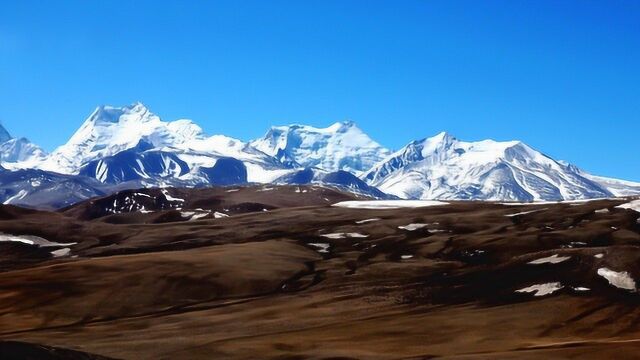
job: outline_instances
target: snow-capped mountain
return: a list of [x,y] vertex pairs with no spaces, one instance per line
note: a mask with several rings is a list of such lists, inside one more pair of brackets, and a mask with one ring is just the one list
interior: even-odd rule
[[0,162],[5,168],[13,168],[19,165],[16,163],[34,164],[40,161],[46,157],[46,152],[36,145],[32,143],[26,138],[13,138],[5,128],[0,125]]
[[262,138],[251,141],[250,144],[257,149],[276,158],[286,164],[296,167],[315,167],[330,171],[344,170],[359,175],[390,154],[390,151],[374,141],[356,126],[354,122],[349,121],[336,123],[326,128],[319,128],[303,125],[296,125],[272,127]]
[[147,179],[157,179],[178,178],[188,173],[190,169],[188,165],[174,154],[160,151],[153,151],[153,146],[143,141],[141,141],[136,147],[122,151],[114,155],[94,160],[83,166],[80,170],[79,175],[87,176],[98,180],[103,183],[109,183],[114,184],[122,182]]
[[519,141],[498,142],[490,140],[471,142],[460,141],[444,132],[433,137],[412,142],[372,168],[362,177],[370,184],[385,192],[404,198],[431,199],[454,199],[531,201],[546,200],[566,200],[609,197],[619,194],[612,188],[621,185],[612,179],[604,179],[585,174],[573,166],[556,161]]
[[195,183],[207,181],[207,176],[201,172],[209,170],[220,158],[234,158],[244,162],[247,169],[249,181],[267,182],[285,173],[287,168],[274,158],[251,147],[239,140],[220,135],[206,136],[201,128],[190,120],[183,119],[170,122],[163,121],[140,102],[126,107],[99,106],[89,117],[67,143],[54,151],[36,167],[41,169],[68,174],[81,174],[94,177],[102,182],[125,181],[133,179],[146,179],[152,185],[154,180],[161,176],[163,182],[172,179]]
[[191,120],[163,121],[140,102],[126,107],[100,106],[85,121],[67,143],[48,155],[42,149],[23,138],[15,139],[0,125],[0,201],[12,204],[43,207],[56,207],[69,205],[75,201],[121,189],[147,187],[191,187],[256,183],[295,184],[318,184],[378,198],[459,199],[514,201],[565,200],[640,195],[640,184],[592,175],[570,164],[555,160],[518,141],[500,142],[489,140],[474,142],[461,141],[446,133],[414,142],[393,153],[371,139],[352,122],[338,122],[326,128],[297,125],[272,127],[264,137],[247,143],[222,135],[209,136]]
[[130,188],[138,188],[142,184],[133,182],[114,185],[103,184],[95,179],[74,175],[66,175],[34,169],[21,169],[12,171],[4,170],[0,172],[0,203],[46,209],[55,209],[65,207],[92,197],[101,196],[117,191]]

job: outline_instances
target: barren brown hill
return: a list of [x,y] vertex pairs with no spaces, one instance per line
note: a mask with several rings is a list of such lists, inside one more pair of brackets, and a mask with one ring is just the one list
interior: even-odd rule
[[318,187],[253,188],[192,190],[179,189],[134,191],[88,202],[54,213],[4,206],[0,208],[0,248],[0,340],[0,350],[27,351],[47,349],[69,349],[68,356],[48,359],[74,359],[92,355],[120,359],[387,359],[410,358],[500,359],[545,358],[633,358],[640,346],[640,314],[636,279],[640,279],[640,213],[617,207],[630,199],[526,205],[510,205],[480,202],[461,202],[413,208],[369,209],[330,206],[339,201],[354,200],[354,196]]

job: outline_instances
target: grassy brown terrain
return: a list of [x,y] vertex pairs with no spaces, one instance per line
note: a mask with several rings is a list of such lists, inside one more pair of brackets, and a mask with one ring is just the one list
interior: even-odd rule
[[[640,298],[636,290],[616,287],[598,272],[602,267],[640,280],[640,213],[615,207],[629,200],[600,200],[589,202],[515,206],[480,202],[452,202],[444,206],[390,209],[353,209],[330,206],[339,201],[356,199],[351,195],[323,188],[290,186],[268,188],[173,190],[169,198],[182,198],[180,204],[163,201],[160,190],[144,190],[147,196],[128,192],[86,202],[56,213],[5,206],[0,208],[0,233],[37,236],[58,243],[75,243],[64,256],[52,257],[50,248],[15,242],[0,242],[0,358],[26,359],[29,351],[41,351],[39,359],[113,358],[118,359],[408,359],[438,358],[471,359],[636,358],[640,345]],[[107,208],[118,198],[121,204],[145,197],[145,211]],[[556,282],[559,288],[543,296],[517,290]],[[204,214],[193,220],[184,214],[196,211]],[[214,217],[215,212],[224,212],[228,217]]]

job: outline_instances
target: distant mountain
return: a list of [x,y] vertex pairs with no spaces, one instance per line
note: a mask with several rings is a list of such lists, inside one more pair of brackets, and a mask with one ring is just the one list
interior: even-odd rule
[[140,142],[136,147],[122,151],[116,154],[91,161],[80,169],[79,175],[91,177],[96,179],[103,183],[115,184],[128,181],[160,179],[169,179],[178,178],[187,174],[190,170],[188,164],[172,153],[154,150],[152,145],[140,140]]
[[97,196],[102,196],[123,189],[141,187],[140,183],[131,182],[114,185],[107,185],[88,177],[73,175],[66,175],[34,169],[22,169],[14,171],[0,170],[0,203],[46,209],[55,209],[68,206],[80,201]]
[[373,140],[352,122],[338,122],[326,128],[297,125],[272,127],[262,138],[247,142],[221,135],[209,136],[191,120],[164,121],[140,102],[125,107],[99,106],[84,122],[68,141],[50,154],[23,138],[14,138],[0,125],[0,202],[37,207],[61,207],[89,197],[107,194],[115,190],[146,187],[194,187],[242,185],[255,183],[296,184],[310,184],[330,187],[376,198],[446,199],[514,201],[567,200],[640,195],[640,183],[631,182],[592,175],[568,163],[557,161],[519,141],[500,142],[489,140],[474,142],[461,141],[444,132],[433,137],[415,141],[393,153]]
[[4,167],[11,168],[15,167],[17,163],[34,164],[44,159],[47,155],[45,151],[25,138],[13,138],[5,128],[0,124],[0,162]]
[[257,139],[250,142],[253,147],[293,167],[320,168],[329,171],[344,170],[359,175],[390,154],[390,151],[374,141],[352,122],[337,122],[326,128],[319,128],[303,125],[277,126],[270,129],[263,138]]
[[41,169],[69,174],[80,174],[93,177],[103,182],[112,182],[145,179],[152,184],[155,178],[160,177],[165,181],[172,180],[194,184],[207,183],[207,176],[200,170],[212,168],[220,158],[234,158],[244,162],[247,169],[249,181],[268,182],[286,172],[287,167],[272,157],[257,150],[238,140],[221,135],[206,136],[201,128],[189,120],[179,120],[171,122],[164,122],[141,103],[136,103],[130,106],[122,107],[101,106],[95,110],[66,144],[58,148],[37,166]]
[[397,199],[397,197],[387,194],[372,186],[350,173],[342,170],[330,172],[315,168],[308,168],[296,171],[283,176],[273,181],[277,184],[302,185],[312,184],[327,185],[343,191],[379,199]]
[[[537,201],[542,200],[565,200],[610,197],[623,193],[613,189],[621,184],[612,179],[599,178],[586,174],[573,166],[556,161],[519,141],[499,142],[489,140],[474,142],[461,141],[444,132],[433,137],[412,142],[375,166],[363,176],[364,180],[383,191],[403,198],[436,199]],[[625,187],[629,189],[629,194],[634,193],[633,187],[640,184],[627,183]]]

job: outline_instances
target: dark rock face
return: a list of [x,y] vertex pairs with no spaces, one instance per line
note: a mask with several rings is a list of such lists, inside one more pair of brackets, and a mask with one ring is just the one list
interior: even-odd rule
[[302,170],[283,176],[275,180],[275,183],[280,184],[300,185],[317,184],[334,187],[344,191],[354,192],[355,193],[381,199],[395,198],[395,197],[384,193],[376,188],[368,184],[354,175],[346,171],[326,172],[317,169],[307,168]]
[[152,179],[156,180],[164,178],[173,178],[177,176],[181,176],[189,172],[189,166],[175,154],[161,151],[147,151],[151,145],[141,142],[137,147],[123,151],[115,155],[91,162],[83,167],[80,171],[79,175],[99,179],[102,183],[115,184],[124,182],[148,179]]
[[211,185],[225,186],[232,185],[247,184],[247,169],[243,162],[234,158],[221,158],[210,168],[201,168],[202,171],[208,179]]

